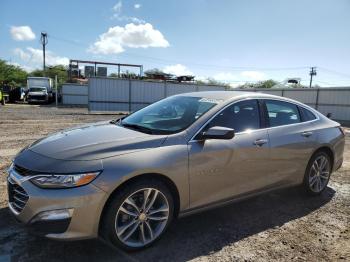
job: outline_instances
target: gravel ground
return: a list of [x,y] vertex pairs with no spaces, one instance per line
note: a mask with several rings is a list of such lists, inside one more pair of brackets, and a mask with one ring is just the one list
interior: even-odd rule
[[350,137],[347,136],[344,166],[332,175],[329,187],[320,197],[307,197],[297,188],[282,190],[254,198],[225,207],[184,218],[174,222],[164,237],[152,247],[140,252],[128,254],[107,245],[98,240],[67,242],[57,242],[29,235],[22,226],[17,223],[9,212],[7,206],[6,169],[14,156],[20,149],[39,138],[56,131],[81,124],[114,118],[110,115],[89,115],[85,109],[63,108],[19,104],[0,107],[0,261],[127,261],[276,261],[350,261]]

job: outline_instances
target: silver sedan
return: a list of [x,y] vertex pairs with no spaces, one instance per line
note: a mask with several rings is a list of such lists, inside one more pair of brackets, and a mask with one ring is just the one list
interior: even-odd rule
[[198,92],[173,96],[157,102],[121,119],[84,126],[56,133],[37,141],[20,152],[14,159],[9,171],[8,181],[9,207],[18,220],[28,225],[33,232],[54,239],[82,239],[100,236],[117,246],[127,250],[136,250],[150,245],[162,235],[174,217],[187,215],[280,188],[301,185],[311,195],[319,195],[327,186],[331,173],[342,165],[345,137],[344,132],[338,123],[331,120],[307,105],[288,99],[259,93],[218,91],[214,92]]

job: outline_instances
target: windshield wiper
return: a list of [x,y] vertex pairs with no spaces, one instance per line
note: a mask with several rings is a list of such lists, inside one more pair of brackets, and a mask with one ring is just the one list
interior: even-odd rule
[[135,124],[131,124],[125,123],[120,122],[120,125],[124,127],[133,129],[144,133],[153,134],[153,130],[150,128],[143,126]]
[[122,119],[114,119],[109,122],[111,124],[119,124],[121,120]]

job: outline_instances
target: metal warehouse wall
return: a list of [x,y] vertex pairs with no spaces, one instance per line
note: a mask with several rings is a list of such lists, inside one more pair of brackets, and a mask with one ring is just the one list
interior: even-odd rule
[[87,106],[88,104],[88,85],[84,85],[69,83],[67,83],[62,85],[62,103],[65,105],[83,105]]
[[350,87],[333,87],[331,88],[315,88],[307,89],[309,88],[295,89],[270,89],[266,90],[260,89],[242,89],[239,91],[248,91],[266,93],[290,98],[299,101],[308,105],[316,109],[325,115],[332,113],[332,119],[342,121],[350,121]]
[[190,92],[203,91],[225,90],[225,87],[220,86],[189,84],[149,81],[124,79],[108,78],[103,78],[98,77],[94,78],[90,78],[88,88],[88,105],[89,111],[135,111],[163,98],[177,94]]
[[[219,86],[175,83],[124,79],[123,79],[94,77],[89,79],[88,92],[88,105],[89,111],[134,111],[161,99],[172,95],[189,92],[217,90],[225,90],[225,87]],[[235,89],[238,91],[244,91],[259,92],[286,97],[302,102],[318,110],[323,114],[332,113],[332,119],[343,121],[350,121],[350,87],[336,87],[332,88],[313,88],[293,89],[289,88],[281,89]]]

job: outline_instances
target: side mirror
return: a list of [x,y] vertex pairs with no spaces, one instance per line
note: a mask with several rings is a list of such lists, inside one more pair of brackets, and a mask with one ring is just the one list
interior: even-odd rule
[[333,117],[332,116],[332,113],[327,113],[326,117],[329,118]]
[[235,134],[234,135],[234,130],[230,128],[222,127],[218,126],[214,126],[203,132],[200,136],[200,138],[204,140],[209,139],[223,139],[228,140],[233,138]]

